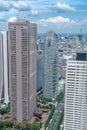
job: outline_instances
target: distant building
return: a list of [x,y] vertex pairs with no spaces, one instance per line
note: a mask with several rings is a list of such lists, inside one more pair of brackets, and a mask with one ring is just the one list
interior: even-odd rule
[[68,60],[67,62],[66,75],[66,79],[65,96],[65,105],[64,114],[65,112],[64,117],[64,130],[87,130],[87,53],[77,53],[77,55],[76,60]]
[[8,44],[8,36],[6,31],[2,31],[0,34],[0,102],[1,100],[4,101],[6,103],[10,102],[9,101],[9,93],[8,90],[9,92],[8,83],[8,46],[7,48]]
[[45,38],[44,43],[45,44],[44,47],[44,79],[43,83],[44,81],[43,92],[43,96],[46,98],[51,98],[51,99],[55,98],[58,94],[58,41],[57,36],[54,32],[50,31],[51,32],[48,32]]
[[37,91],[41,90],[43,87],[43,52],[40,50],[38,50],[37,53]]
[[37,69],[36,61],[37,59],[36,57],[37,53],[36,49],[37,31],[37,25],[28,21],[25,18],[23,19],[16,18],[18,19],[13,22],[9,22],[8,36],[9,52],[9,78],[10,92],[11,110],[11,115],[13,119],[15,119],[20,122],[23,121],[30,120],[33,115],[34,111],[36,108],[36,93]]
[[44,67],[43,66],[44,62],[43,64],[44,60],[43,55],[44,47],[43,35],[41,39],[41,36],[39,40],[37,40],[37,91],[44,89],[43,88],[43,82],[44,72]]

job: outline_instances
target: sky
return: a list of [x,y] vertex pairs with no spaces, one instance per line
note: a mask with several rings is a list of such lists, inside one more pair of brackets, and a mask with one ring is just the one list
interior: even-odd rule
[[29,21],[37,23],[38,33],[44,33],[50,30],[52,30],[56,32],[57,33],[87,33],[87,0],[0,0],[0,31],[6,30],[9,27],[7,26],[9,21],[13,21],[15,19],[16,15],[19,15],[20,18],[26,17]]

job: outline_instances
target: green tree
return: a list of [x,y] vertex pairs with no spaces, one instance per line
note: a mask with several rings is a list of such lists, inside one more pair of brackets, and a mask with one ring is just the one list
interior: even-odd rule
[[60,102],[63,98],[64,96],[64,92],[61,92],[56,98],[56,100],[59,104]]
[[7,121],[3,121],[4,125],[7,127],[8,127],[12,128],[14,125],[14,121],[10,120],[5,120]]
[[6,128],[6,130],[16,130],[18,129],[12,128]]
[[38,123],[34,122],[31,126],[31,129],[29,130],[40,130],[40,125]]
[[14,126],[14,122],[12,121],[7,120],[5,121],[0,121],[0,130],[3,128],[8,128],[8,127],[12,128]]
[[19,130],[30,130],[31,126],[28,122],[23,122],[15,124],[15,126],[13,126]]
[[5,108],[0,108],[0,114],[2,115],[10,112],[9,111],[9,110]]

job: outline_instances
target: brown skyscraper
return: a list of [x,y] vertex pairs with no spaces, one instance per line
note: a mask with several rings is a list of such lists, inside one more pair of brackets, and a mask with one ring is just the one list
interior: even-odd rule
[[33,113],[36,108],[36,79],[37,79],[36,75],[37,71],[36,60],[36,48],[37,30],[37,25],[33,23],[31,23],[25,19],[18,19],[13,22],[9,22],[8,36],[9,52],[9,76],[10,94],[11,108],[11,112],[12,118],[16,119],[17,121],[21,121],[28,120],[32,117]]

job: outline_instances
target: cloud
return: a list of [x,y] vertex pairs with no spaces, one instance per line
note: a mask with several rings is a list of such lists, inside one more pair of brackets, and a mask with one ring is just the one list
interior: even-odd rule
[[0,22],[6,22],[6,20],[2,17],[0,17]]
[[86,23],[87,25],[87,19],[83,19],[85,20],[80,21],[80,23],[85,24]]
[[8,11],[11,7],[11,6],[8,1],[6,1],[2,0],[4,1],[0,0],[0,10],[1,12],[6,11]]
[[40,13],[36,10],[30,10],[29,15],[36,16],[40,15],[38,14]]
[[17,9],[21,11],[26,11],[31,9],[31,7],[29,3],[30,2],[21,1],[17,1],[19,2],[13,2],[12,4],[13,8]]
[[38,22],[41,24],[52,23],[56,24],[57,23],[75,23],[75,21],[68,19],[70,18],[65,18],[61,16],[59,16],[55,17],[51,18],[51,17],[48,19],[42,19]]
[[17,14],[18,12],[18,10],[14,8],[11,8],[7,13],[10,15],[8,16],[13,16]]
[[77,24],[77,22],[71,19],[65,17],[59,16],[55,17],[51,18],[51,17],[47,19],[42,19],[38,21],[37,20],[38,27],[38,31],[39,33],[44,32],[46,32],[50,30],[54,30],[56,32],[64,33],[62,32],[66,33],[70,31],[72,31],[76,28]]
[[53,7],[58,11],[75,11],[75,8],[70,6],[70,5],[62,3],[58,3],[57,1],[57,4]]

